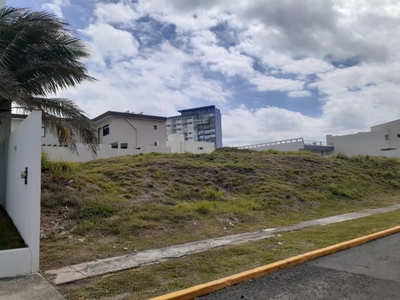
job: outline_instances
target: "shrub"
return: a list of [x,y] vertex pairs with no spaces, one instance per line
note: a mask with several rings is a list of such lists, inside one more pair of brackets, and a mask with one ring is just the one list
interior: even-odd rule
[[105,217],[109,217],[116,213],[118,210],[115,208],[105,204],[99,203],[94,203],[90,205],[90,206],[78,211],[75,215],[76,218],[81,219],[89,219]]
[[41,151],[41,171],[50,173],[54,175],[63,175],[71,173],[73,169],[73,163],[68,162],[60,160],[60,161],[51,161],[48,155],[45,151]]
[[349,158],[345,153],[340,152],[340,154],[339,152],[336,156],[336,158],[346,160]]
[[222,200],[223,196],[222,192],[219,191],[211,187],[205,187],[203,192],[204,194],[204,199],[209,200]]

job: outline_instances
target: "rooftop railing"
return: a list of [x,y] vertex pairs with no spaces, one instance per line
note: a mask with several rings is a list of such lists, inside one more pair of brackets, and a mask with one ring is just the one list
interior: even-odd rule
[[264,147],[268,147],[276,145],[286,144],[298,142],[302,142],[305,143],[303,139],[304,138],[296,138],[292,139],[289,139],[277,141],[263,143],[250,145],[242,146],[238,147],[238,149],[248,149]]

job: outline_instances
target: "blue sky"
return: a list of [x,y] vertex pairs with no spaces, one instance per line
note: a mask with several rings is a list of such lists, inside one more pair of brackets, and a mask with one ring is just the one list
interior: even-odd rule
[[227,0],[107,0],[7,0],[7,5],[27,7],[36,10],[47,10],[68,21],[77,36],[85,40],[90,48],[92,55],[86,62],[91,74],[99,80],[94,83],[85,83],[75,89],[60,91],[58,95],[74,99],[92,118],[108,110],[141,112],[154,115],[173,116],[180,109],[213,104],[221,109],[223,124],[223,141],[225,145],[241,145],[300,137],[312,140],[324,140],[326,134],[343,134],[367,130],[371,125],[400,118],[400,38],[400,5],[398,1],[384,0],[302,0],[282,0],[278,1],[252,0],[231,1]]

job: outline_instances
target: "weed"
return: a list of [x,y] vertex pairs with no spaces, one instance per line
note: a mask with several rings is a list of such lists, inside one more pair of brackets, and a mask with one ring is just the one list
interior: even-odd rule
[[346,160],[347,160],[350,158],[344,153],[341,152],[337,154],[336,157],[336,158]]
[[223,199],[223,195],[222,192],[219,191],[214,188],[210,187],[205,187],[203,192],[204,198],[204,199],[209,200],[221,200]]
[[73,170],[75,165],[72,163],[60,160],[60,161],[51,161],[48,155],[45,151],[41,151],[41,168],[42,172],[48,172],[54,175],[65,175],[70,174],[72,170]]
[[97,203],[92,203],[90,206],[77,211],[75,215],[76,219],[91,219],[105,217],[109,217],[116,213],[118,210],[115,208],[107,204]]

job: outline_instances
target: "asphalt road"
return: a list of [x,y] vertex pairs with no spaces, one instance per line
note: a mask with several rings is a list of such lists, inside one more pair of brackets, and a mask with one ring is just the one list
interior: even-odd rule
[[354,300],[379,299],[391,299],[400,300],[400,234],[395,234],[363,245],[333,254],[296,266],[292,267],[240,284],[233,286],[199,298],[200,300],[213,299],[231,300],[238,299],[279,299],[283,300],[304,299],[310,300],[317,299],[350,299]]

